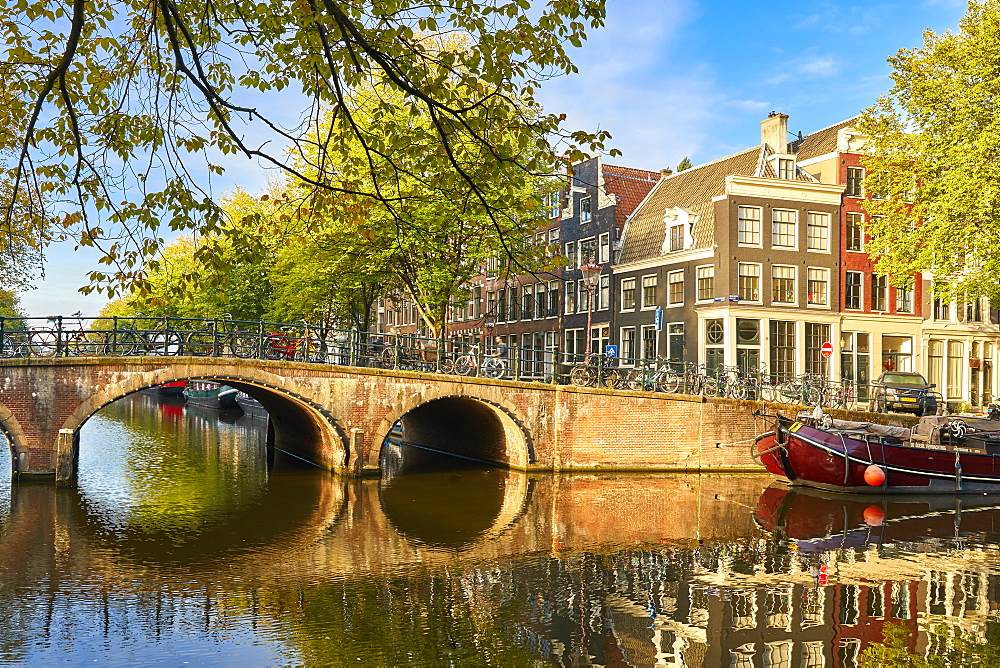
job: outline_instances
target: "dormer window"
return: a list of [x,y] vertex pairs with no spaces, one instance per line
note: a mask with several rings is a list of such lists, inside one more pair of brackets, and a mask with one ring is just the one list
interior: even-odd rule
[[678,223],[669,227],[669,249],[671,252],[683,250],[684,248],[684,227],[683,223]]
[[795,180],[795,163],[793,159],[785,158],[779,158],[777,161],[777,171],[779,179],[791,180]]

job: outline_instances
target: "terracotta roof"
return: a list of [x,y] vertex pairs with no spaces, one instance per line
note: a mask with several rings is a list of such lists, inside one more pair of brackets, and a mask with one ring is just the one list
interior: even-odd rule
[[620,228],[624,225],[626,219],[642,201],[660,179],[660,173],[639,169],[603,164],[602,169],[605,191],[618,197],[618,202],[616,208],[616,226]]
[[857,116],[804,136],[801,142],[791,142],[790,149],[797,154],[797,161],[803,161],[836,151],[838,131],[844,128],[852,127],[858,122]]
[[624,263],[640,261],[660,256],[665,236],[664,211],[669,208],[682,207],[700,216],[693,230],[695,247],[702,248],[709,246],[714,239],[714,205],[712,199],[725,193],[725,178],[730,175],[754,176],[758,174],[762,161],[770,151],[762,145],[705,164],[693,167],[660,180],[648,197],[636,211],[629,225],[624,241],[620,261]]

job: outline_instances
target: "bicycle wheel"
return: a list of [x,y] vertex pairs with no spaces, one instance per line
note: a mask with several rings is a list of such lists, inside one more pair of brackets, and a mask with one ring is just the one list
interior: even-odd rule
[[455,373],[465,376],[471,375],[475,368],[475,366],[471,357],[467,355],[462,355],[454,362],[454,369]]
[[600,375],[600,386],[607,388],[617,388],[621,380],[620,372],[616,369],[612,368],[610,369],[604,369]]
[[745,400],[748,395],[748,389],[746,384],[741,380],[737,380],[729,385],[728,390],[728,397],[739,400]]
[[591,386],[595,384],[596,380],[596,375],[593,369],[588,366],[577,366],[570,372],[570,379],[573,384],[580,386]]
[[774,385],[765,382],[760,385],[759,394],[761,400],[767,402],[773,403],[778,401],[779,393],[777,389]]
[[76,354],[82,356],[96,356],[105,352],[105,345],[103,335],[91,332],[91,333],[79,336],[74,343],[74,349]]
[[257,337],[251,334],[243,333],[235,333],[230,340],[230,346],[232,354],[239,358],[253,358],[256,350]]
[[197,356],[208,356],[212,354],[214,347],[211,332],[191,332],[187,337],[184,346],[185,354]]
[[495,379],[502,377],[506,370],[505,360],[493,357],[484,358],[481,375],[488,378]]
[[644,376],[644,371],[640,369],[632,369],[627,374],[624,380],[625,387],[630,390],[639,391],[643,390],[645,385]]
[[32,332],[29,341],[29,351],[32,356],[41,357],[50,357],[56,354],[58,347],[58,341],[57,334],[50,330],[37,330]]
[[19,333],[14,335],[10,335],[4,334],[0,346],[0,357],[6,358],[17,357],[22,357],[29,353],[23,333]]
[[701,390],[701,394],[708,397],[718,397],[720,394],[720,386],[718,380],[711,378],[707,378],[702,385]]
[[679,376],[669,371],[661,372],[661,373],[655,385],[655,389],[661,392],[668,393],[675,393],[680,389],[682,378]]
[[456,371],[456,366],[455,362],[452,358],[446,357],[438,360],[437,370],[439,373],[446,374],[454,374]]

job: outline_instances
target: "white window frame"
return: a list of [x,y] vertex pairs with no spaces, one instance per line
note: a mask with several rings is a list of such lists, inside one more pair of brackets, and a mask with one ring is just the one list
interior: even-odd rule
[[[806,214],[806,251],[816,253],[825,253],[829,254],[831,251],[831,215],[825,212],[809,211]],[[813,240],[809,233],[811,229],[818,227],[824,230],[824,235],[822,239],[824,247],[818,248],[812,246]],[[825,220],[825,225],[821,226],[815,226],[811,224],[814,217],[819,217]]]
[[[627,312],[634,311],[639,303],[638,295],[636,287],[636,278],[634,277],[620,279],[620,286],[621,301],[620,310],[622,312]],[[626,286],[627,282],[631,284],[632,298],[632,306],[626,306],[625,298]]]
[[593,215],[592,196],[588,195],[580,197],[580,203],[579,220],[581,223],[590,221]]
[[[714,269],[714,265],[703,265],[695,267],[695,275],[694,298],[696,302],[710,302],[714,301]],[[712,280],[712,289],[710,291],[713,295],[706,298],[701,298],[701,287],[700,283],[703,277],[701,272],[708,269],[711,275],[706,277]]]
[[603,233],[598,236],[597,255],[598,255],[597,260],[598,264],[604,265],[609,263],[611,255],[610,233]]
[[[866,223],[864,214],[859,212],[846,212],[844,221],[845,237],[844,250],[848,252],[864,252],[865,248],[865,233]],[[849,221],[855,215],[860,222],[860,235],[859,248],[850,248],[848,241],[850,237],[848,233],[851,228]]]
[[[682,222],[671,225],[667,229],[667,242],[669,250],[668,252],[677,252],[685,250],[685,238],[684,223]],[[675,234],[676,230],[676,236],[679,240],[679,244],[676,248],[674,244]]]
[[[793,306],[797,304],[798,288],[798,276],[797,267],[793,265],[776,264],[771,266],[771,272],[770,293],[771,303],[787,306],[791,305]],[[791,299],[786,301],[779,301],[774,298],[775,292],[775,269],[790,269],[792,285],[791,294]],[[788,280],[784,278],[779,280]]]
[[852,166],[847,168],[845,175],[845,186],[850,186],[849,185],[851,180],[850,175],[853,169],[859,172],[861,176],[859,183],[859,193],[849,193],[845,187],[845,196],[855,198],[864,198],[865,194],[865,189],[864,184],[866,173],[865,168]]
[[[685,272],[683,270],[669,271],[667,277],[667,305],[671,307],[681,306],[685,303],[684,282],[684,276]],[[672,288],[675,283],[673,279],[678,276],[680,276],[681,292],[681,301],[672,301]]]
[[610,287],[611,275],[606,273],[600,275],[595,291],[595,299],[596,301],[595,310],[609,310],[611,300]]
[[[656,293],[658,290],[658,274],[648,274],[641,276],[639,301],[641,310],[653,310],[657,308],[656,299]],[[646,303],[646,279],[652,279],[652,284],[654,295],[653,303],[649,304]]]
[[[845,310],[856,311],[864,311],[865,281],[865,274],[861,271],[855,271],[845,271],[844,276],[844,306]],[[855,274],[861,277],[859,288],[860,304],[856,307],[848,306],[847,299],[849,294],[848,289],[848,284],[846,279],[848,274]]]
[[[798,239],[799,211],[795,209],[777,208],[771,209],[771,233],[770,244],[771,248],[783,250],[797,250],[798,246]],[[791,225],[791,245],[779,245],[775,244],[776,233],[775,228],[776,223],[778,225]],[[791,213],[793,219],[790,223],[785,221],[777,221],[774,216],[780,213]]]
[[[620,327],[619,338],[619,358],[622,366],[632,366],[636,356],[636,326]],[[632,336],[629,349],[626,349],[626,332],[631,332]]]
[[[744,205],[739,205],[737,208],[737,241],[739,246],[762,248],[762,231],[763,207]],[[740,240],[744,232],[741,228],[741,221],[757,222],[756,223],[756,230],[747,230],[746,235],[755,235],[757,239],[756,243]],[[752,219],[742,217],[743,210],[753,210],[757,212],[758,216],[756,221]]]
[[[737,294],[741,302],[753,303],[758,304],[762,303],[762,263],[739,262],[737,268]],[[741,288],[739,281],[743,274],[741,270],[745,266],[752,266],[757,268],[757,272],[754,278],[756,278],[756,283],[757,299],[744,299],[741,293]]]
[[[578,261],[580,266],[592,260],[596,262],[598,251],[599,251],[597,238],[593,236],[588,237],[577,240],[577,248],[576,252]],[[584,244],[588,244],[593,243],[593,254],[585,254],[584,249]]]
[[[807,267],[806,272],[806,292],[807,306],[813,308],[829,309],[831,297],[830,282],[830,269],[821,267]],[[809,275],[813,272],[822,272],[826,286],[825,295],[825,301],[822,303],[812,301],[809,287],[811,280]]]
[[572,314],[576,312],[576,305],[579,297],[576,293],[576,281],[572,279],[564,281],[563,294],[564,310],[565,314]]

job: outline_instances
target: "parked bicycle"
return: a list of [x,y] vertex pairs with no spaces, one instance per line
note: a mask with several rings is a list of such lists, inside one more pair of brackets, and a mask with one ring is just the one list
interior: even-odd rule
[[580,386],[598,386],[612,388],[625,388],[628,376],[617,368],[618,359],[599,353],[591,353],[581,362],[575,365],[570,373],[570,381],[574,384]]
[[455,358],[454,369],[456,374],[470,376],[477,373],[481,376],[494,379],[503,377],[509,370],[507,358],[499,356],[480,355],[480,347],[477,343],[469,348],[468,352]]
[[[263,355],[266,359],[277,360],[281,359],[303,361],[318,363],[327,361],[327,348],[322,338],[316,335],[315,330],[309,323],[303,321],[301,328],[289,326],[282,327],[280,331],[272,331],[267,333],[263,348]],[[237,335],[229,344],[242,348],[241,338]]]
[[659,356],[654,360],[646,361],[626,373],[624,381],[627,388],[633,390],[657,391],[668,393],[673,393],[679,390],[684,379],[672,369],[668,360]]

